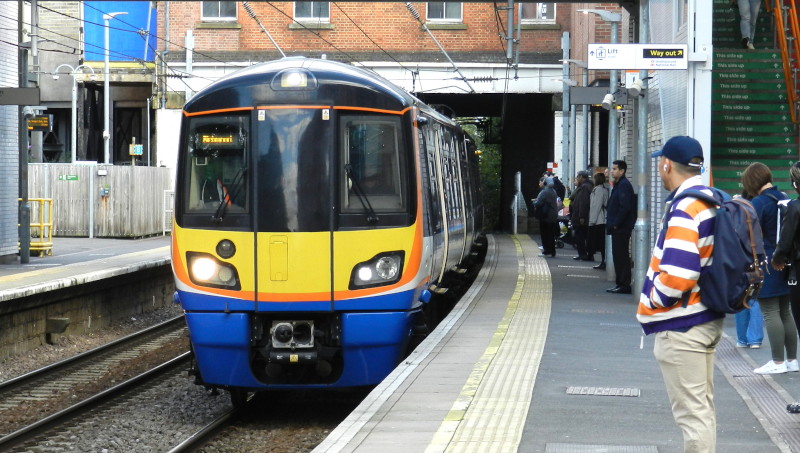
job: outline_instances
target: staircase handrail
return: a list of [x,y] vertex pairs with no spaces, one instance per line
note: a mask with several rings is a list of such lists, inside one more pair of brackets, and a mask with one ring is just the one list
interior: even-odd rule
[[[788,100],[790,108],[790,114],[793,123],[798,123],[796,112],[797,107],[796,102],[796,85],[794,81],[794,68],[789,55],[789,50],[788,39],[786,35],[786,24],[783,18],[783,0],[765,0],[765,8],[768,10],[772,9],[776,24],[775,28],[778,35],[777,41],[781,54]],[[796,8],[793,1],[790,1],[787,7],[790,25],[790,29],[795,41],[800,37]],[[800,50],[795,42],[794,49],[797,55],[794,61],[794,65],[797,65],[800,57]],[[771,4],[775,5],[770,8]]]

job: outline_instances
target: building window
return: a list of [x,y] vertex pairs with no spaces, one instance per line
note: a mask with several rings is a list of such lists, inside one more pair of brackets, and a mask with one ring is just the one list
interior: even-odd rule
[[521,18],[522,23],[543,23],[541,22],[551,23],[555,22],[556,8],[554,2],[550,2],[546,3],[523,3],[521,11],[522,11]]
[[227,1],[202,1],[202,21],[237,21],[237,2]]
[[427,2],[427,21],[462,22],[462,2]]
[[294,2],[294,19],[301,22],[330,22],[329,2],[303,2]]

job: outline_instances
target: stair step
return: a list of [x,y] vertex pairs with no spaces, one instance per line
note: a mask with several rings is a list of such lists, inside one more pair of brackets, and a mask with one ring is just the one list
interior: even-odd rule
[[732,122],[725,122],[718,124],[714,124],[713,130],[715,133],[736,134],[786,134],[790,136],[794,135],[793,128],[790,124],[766,124],[760,125],[749,122],[750,123],[735,124]]
[[755,82],[744,79],[740,81],[731,82],[727,81],[716,81],[712,79],[714,89],[723,92],[731,92],[747,90],[766,92],[777,92],[786,93],[786,84],[782,81],[761,81]]
[[770,103],[738,104],[712,103],[712,114],[715,112],[756,112],[789,113],[788,104]]
[[712,113],[712,122],[786,122],[791,124],[791,117],[789,112],[773,113],[739,111],[740,112],[720,112]]
[[[797,153],[795,145],[790,142],[784,146],[780,146],[781,144],[757,142],[736,144],[724,143],[715,143],[712,137],[712,155],[723,157],[736,158],[759,156],[765,157],[770,156],[779,157],[796,156]],[[770,145],[778,145],[776,146],[768,146]]]
[[772,169],[788,168],[797,161],[797,157],[787,158],[773,159],[754,156],[753,157],[731,158],[714,158],[715,163],[714,168],[721,167],[725,167],[744,168],[755,162],[761,162],[767,165]]

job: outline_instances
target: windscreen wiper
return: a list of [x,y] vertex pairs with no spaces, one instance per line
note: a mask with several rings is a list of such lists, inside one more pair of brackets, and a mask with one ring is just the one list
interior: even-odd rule
[[353,188],[361,203],[363,208],[367,211],[367,222],[371,224],[377,223],[379,219],[376,213],[370,203],[358,180],[353,177],[353,170],[351,164],[346,164],[344,168],[348,178],[353,184]]
[[219,224],[222,223],[223,218],[228,205],[239,195],[243,186],[243,180],[247,167],[241,167],[234,176],[231,186],[231,190],[226,193],[223,191],[220,202],[212,218],[212,222]]

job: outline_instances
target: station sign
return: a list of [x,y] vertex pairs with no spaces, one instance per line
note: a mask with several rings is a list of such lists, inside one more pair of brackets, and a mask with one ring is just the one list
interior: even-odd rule
[[588,69],[595,70],[686,70],[688,66],[688,46],[684,44],[622,44],[600,43],[598,44],[588,44]]

